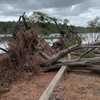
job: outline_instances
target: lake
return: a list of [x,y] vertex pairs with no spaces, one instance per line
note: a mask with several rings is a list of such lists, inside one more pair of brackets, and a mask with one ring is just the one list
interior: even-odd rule
[[[5,41],[0,43],[0,47],[5,49],[8,48],[8,42]],[[0,50],[0,53],[4,53],[4,51]]]
[[[81,34],[82,40],[82,44],[90,43],[96,40],[100,40],[100,33],[83,33],[85,34]],[[57,42],[57,38],[59,37],[59,34],[53,34],[55,35],[51,34],[50,36],[46,36],[43,38],[47,41],[45,42],[48,42],[51,47],[52,45],[56,40]],[[56,37],[56,38],[53,37],[57,36]],[[51,38],[51,39],[50,40],[50,38]]]
[[[99,40],[100,40],[100,33],[83,33],[85,34],[81,34],[82,38],[83,38],[82,42],[83,44],[90,43],[96,40],[96,39]],[[52,34],[49,36],[42,36],[42,38],[44,38],[47,43],[51,46],[52,46],[52,45],[56,40],[57,42],[57,38],[58,39],[60,35],[58,34]],[[3,40],[3,41],[0,42],[0,47],[3,48],[7,48],[8,46],[8,42]],[[3,34],[0,34],[0,41],[1,39],[2,38],[6,35]],[[9,33],[7,36],[7,37],[11,38],[12,37]],[[0,53],[3,53],[2,49],[1,51],[0,49]]]

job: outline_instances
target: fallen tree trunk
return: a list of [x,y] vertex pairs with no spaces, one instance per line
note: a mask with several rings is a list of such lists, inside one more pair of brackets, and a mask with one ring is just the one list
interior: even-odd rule
[[77,70],[84,70],[97,71],[98,72],[99,71],[100,73],[100,65],[99,67],[100,61],[100,57],[96,57],[94,58],[84,58],[80,60],[77,59],[64,61],[58,60],[55,64],[48,66],[42,68],[43,71],[49,71],[53,70],[58,69],[61,67],[63,62],[66,63],[67,66],[69,67],[70,71]]
[[64,50],[63,50],[60,52],[54,55],[48,59],[46,59],[44,63],[41,64],[42,67],[48,66],[53,64],[57,62],[56,61],[63,57],[69,53],[74,51],[77,50],[80,44],[75,44],[77,45],[74,45]]
[[[69,63],[74,62],[79,62],[83,61],[90,62],[93,64],[100,64],[100,57],[95,57],[93,58],[82,58],[81,60],[77,60],[80,58],[76,59],[74,59],[65,61],[64,62]],[[64,61],[61,60],[60,60],[56,62],[56,64],[61,63]]]
[[[41,64],[41,67],[51,66],[50,65],[54,64],[60,59],[66,55],[74,51],[85,48],[92,48],[90,51],[94,50],[96,48],[100,48],[99,44],[100,44],[99,40],[98,42],[94,42],[90,44],[80,44],[82,43],[76,44],[74,45],[64,50],[63,50],[56,54],[51,57],[47,57],[47,55],[44,53],[40,54],[44,57],[43,58],[47,59],[45,60],[46,61]],[[85,55],[85,54],[84,53],[84,55]],[[46,56],[46,57],[45,57],[45,56]]]
[[[71,71],[75,71],[80,70],[80,71],[84,70],[88,70],[94,72],[95,71],[96,72],[100,72],[100,66],[99,65],[95,65],[89,64],[91,65],[86,65],[82,63],[83,64],[79,63],[81,64],[77,64],[73,66],[69,64],[67,65],[70,72]],[[44,67],[43,70],[45,72],[56,70],[60,69],[62,65],[60,64],[55,64],[57,65],[52,65],[48,67]],[[68,65],[69,65],[69,66],[68,67]],[[81,66],[78,66],[79,65]]]

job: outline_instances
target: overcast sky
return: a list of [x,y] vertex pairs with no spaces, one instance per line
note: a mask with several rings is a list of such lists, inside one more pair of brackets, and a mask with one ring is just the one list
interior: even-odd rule
[[19,16],[23,14],[23,12],[26,12],[27,15],[29,15],[33,12],[36,11],[40,11],[45,13],[49,15],[50,16],[52,16],[62,19],[66,18],[67,19],[70,21],[70,24],[80,26],[87,26],[87,22],[92,19],[96,16],[100,16],[100,0],[0,0],[0,21],[15,21],[13,20],[17,21],[19,17]]

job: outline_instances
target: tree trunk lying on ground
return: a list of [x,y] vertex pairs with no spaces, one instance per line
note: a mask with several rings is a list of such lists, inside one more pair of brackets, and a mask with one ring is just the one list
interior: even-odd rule
[[[100,48],[99,46],[100,42],[98,41],[96,42],[94,42],[90,44],[79,44],[81,43],[72,46],[64,50],[63,50],[51,57],[46,57],[48,58],[44,60],[46,61],[42,63],[41,66],[43,67],[43,71],[48,71],[56,69],[61,67],[61,66],[63,62],[66,63],[66,64],[69,68],[71,70],[87,70],[100,72],[100,66],[97,64],[100,64],[100,57],[94,58],[92,58],[82,59],[82,57],[78,57],[80,58],[78,59],[63,61],[59,61],[59,59],[63,57],[69,53],[70,53],[79,49],[90,48],[92,48],[90,51],[96,48]],[[43,52],[42,56],[46,56],[45,55]],[[84,54],[84,55],[89,52],[89,51],[85,53]]]
[[[78,61],[73,62],[73,60],[68,62],[68,60],[65,64],[68,66],[69,70],[69,71],[78,70],[88,70],[93,71],[97,72],[95,71],[100,72],[100,64],[99,66],[100,62],[100,58],[98,58],[96,62],[94,58],[94,60],[86,60],[80,61],[76,62]],[[45,67],[42,68],[44,72],[45,71],[49,71],[53,70],[58,69],[61,67],[63,62],[58,64],[56,62],[56,64]],[[93,62],[92,63],[92,61],[93,61]]]

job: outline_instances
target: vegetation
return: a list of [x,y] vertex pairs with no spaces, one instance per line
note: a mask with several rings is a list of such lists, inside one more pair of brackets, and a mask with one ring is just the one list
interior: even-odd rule
[[[66,30],[64,26],[66,26],[69,22],[69,20],[68,19],[64,19],[62,20],[55,17],[51,17],[44,13],[40,12],[33,12],[30,16],[26,16],[25,14],[25,18],[26,18],[28,23],[29,23],[31,27],[33,27],[38,30],[38,32],[43,34],[46,35],[53,33],[61,33],[62,35],[63,36],[66,32]],[[87,22],[88,23],[88,27],[85,27],[75,26],[76,30],[80,33],[96,32],[100,32],[100,17],[96,16],[98,17],[95,17],[94,19]],[[14,20],[13,22],[9,21],[7,22],[0,22],[0,34],[6,33],[16,22]]]
[[15,25],[16,22],[12,21],[14,22],[9,22],[11,21],[7,22],[0,22],[0,34],[7,33],[5,32],[9,31],[12,26]]
[[97,16],[92,20],[88,21],[89,31],[92,32],[100,32],[100,17],[98,16]]
[[38,29],[40,32],[41,33],[45,35],[47,35],[51,33],[61,33],[63,36],[65,34],[65,30],[63,26],[67,25],[68,22],[70,22],[66,19],[63,20],[55,18],[56,17],[51,17],[46,14],[39,12],[33,12],[31,16],[27,17],[26,15],[27,22],[28,21],[31,25],[32,26]]
[[[83,58],[91,58],[95,57],[95,55],[94,51],[92,51],[83,56]],[[83,51],[79,50],[81,51],[77,51],[78,56],[81,56],[83,53]],[[85,51],[88,50],[87,48]]]

